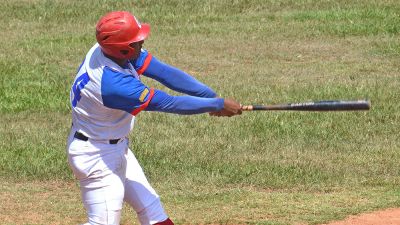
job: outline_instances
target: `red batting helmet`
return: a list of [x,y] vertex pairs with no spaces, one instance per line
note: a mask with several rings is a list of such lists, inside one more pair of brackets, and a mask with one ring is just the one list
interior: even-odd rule
[[150,24],[141,24],[131,13],[124,11],[116,11],[107,14],[101,18],[98,22],[96,26],[96,38],[103,52],[113,57],[120,59],[129,59],[133,56],[134,52],[134,48],[130,47],[130,43],[137,42],[144,40],[148,35],[150,31]]

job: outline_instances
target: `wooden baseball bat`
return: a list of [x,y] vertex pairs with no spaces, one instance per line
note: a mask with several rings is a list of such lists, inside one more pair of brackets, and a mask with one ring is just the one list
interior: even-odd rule
[[283,110],[304,111],[352,111],[365,110],[369,110],[371,106],[370,100],[358,100],[352,101],[334,100],[331,101],[323,101],[309,102],[297,103],[283,104],[261,105],[243,105],[242,108],[243,111],[270,110]]

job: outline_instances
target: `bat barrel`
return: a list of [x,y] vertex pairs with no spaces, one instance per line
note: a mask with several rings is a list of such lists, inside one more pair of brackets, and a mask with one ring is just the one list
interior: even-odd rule
[[343,111],[364,110],[369,110],[370,108],[370,103],[367,101],[361,100],[363,101],[323,101],[317,102],[303,103],[299,103],[289,104],[286,110],[293,110],[312,111]]

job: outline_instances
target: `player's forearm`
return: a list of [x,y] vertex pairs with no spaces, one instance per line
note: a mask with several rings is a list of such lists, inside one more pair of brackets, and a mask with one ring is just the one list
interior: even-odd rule
[[190,96],[173,96],[169,95],[164,92],[157,90],[156,89],[154,95],[145,111],[155,111],[171,113],[188,115],[193,114],[198,114],[202,113],[219,111],[223,109],[224,105],[224,99],[220,98],[205,98]]
[[156,58],[152,57],[150,64],[144,73],[144,75],[156,80],[171,89],[189,95],[208,98],[212,98],[216,96],[216,93],[210,88],[183,71],[171,66],[160,61]]

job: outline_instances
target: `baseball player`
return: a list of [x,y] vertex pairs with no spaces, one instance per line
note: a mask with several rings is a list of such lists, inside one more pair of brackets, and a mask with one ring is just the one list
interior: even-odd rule
[[[69,164],[75,176],[80,182],[81,197],[87,213],[88,220],[87,224],[119,224],[123,202],[127,202],[136,211],[140,224],[150,224],[169,225],[173,224],[165,212],[158,196],[147,180],[136,158],[128,146],[128,135],[133,126],[135,116],[143,110],[180,114],[196,114],[209,112],[213,116],[232,116],[241,114],[241,105],[236,101],[229,99],[218,98],[213,90],[186,73],[161,61],[142,48],[143,43],[150,31],[150,26],[146,24],[141,24],[131,13],[123,11],[110,12],[101,18],[96,25],[96,36],[97,42],[89,51],[79,68],[70,92],[70,100],[72,107],[72,126],[68,140],[67,151]],[[172,96],[162,91],[147,87],[141,80],[141,75],[154,79],[172,90],[186,94],[182,96]]]

